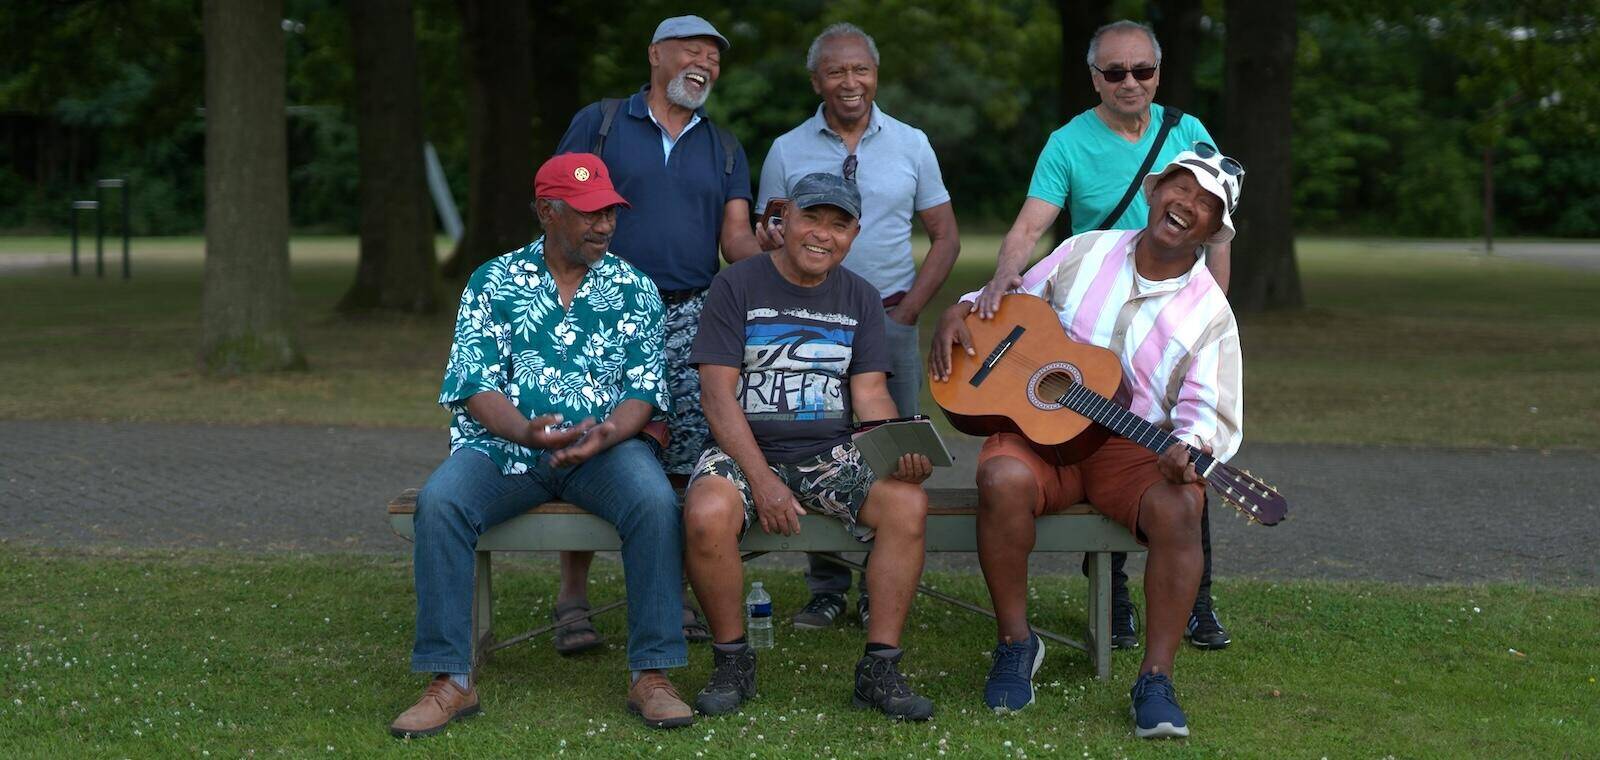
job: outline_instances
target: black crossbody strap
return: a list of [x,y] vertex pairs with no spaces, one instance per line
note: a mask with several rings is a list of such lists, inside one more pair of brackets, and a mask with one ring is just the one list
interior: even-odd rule
[[1164,108],[1164,114],[1158,133],[1150,150],[1121,200],[1114,209],[1096,229],[1101,230],[1108,230],[1123,214],[1141,187],[1144,177],[1148,174],[1170,131],[1182,119],[1183,113],[1180,109],[1168,106]]

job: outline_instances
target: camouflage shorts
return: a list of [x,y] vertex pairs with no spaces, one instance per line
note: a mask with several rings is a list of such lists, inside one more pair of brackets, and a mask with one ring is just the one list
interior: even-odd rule
[[[818,455],[794,464],[769,464],[769,468],[787,485],[801,506],[811,512],[827,515],[839,519],[858,541],[870,543],[876,531],[859,523],[857,519],[875,479],[873,471],[865,464],[854,444],[844,443]],[[695,467],[691,482],[707,476],[722,477],[732,482],[741,494],[744,505],[744,520],[740,536],[759,523],[750,485],[738,464],[719,447],[713,445],[705,451]]]
[[666,306],[665,325],[665,354],[671,406],[666,415],[670,433],[668,446],[662,453],[663,468],[670,475],[688,475],[694,471],[694,465],[709,441],[709,430],[700,402],[700,381],[697,368],[688,361],[695,338],[706,294],[702,292],[683,301]]

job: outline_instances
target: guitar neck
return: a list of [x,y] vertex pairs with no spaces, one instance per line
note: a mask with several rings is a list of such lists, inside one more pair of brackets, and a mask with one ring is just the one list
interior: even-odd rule
[[1175,443],[1184,445],[1188,450],[1197,473],[1202,477],[1209,475],[1217,463],[1214,457],[1180,440],[1169,432],[1154,425],[1103,396],[1080,384],[1074,384],[1070,390],[1059,399],[1064,406],[1119,435],[1152,451],[1159,455]]

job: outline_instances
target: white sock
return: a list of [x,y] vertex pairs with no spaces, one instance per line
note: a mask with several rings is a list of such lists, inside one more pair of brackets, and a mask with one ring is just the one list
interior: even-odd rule
[[469,691],[471,688],[469,673],[447,673],[451,681],[463,691]]

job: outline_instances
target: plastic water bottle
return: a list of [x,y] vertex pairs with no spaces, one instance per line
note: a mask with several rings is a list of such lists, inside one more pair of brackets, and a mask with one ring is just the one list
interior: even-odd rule
[[772,620],[772,602],[762,583],[758,581],[752,584],[751,591],[746,600],[747,612],[746,634],[750,647],[757,649],[771,649],[774,644]]

